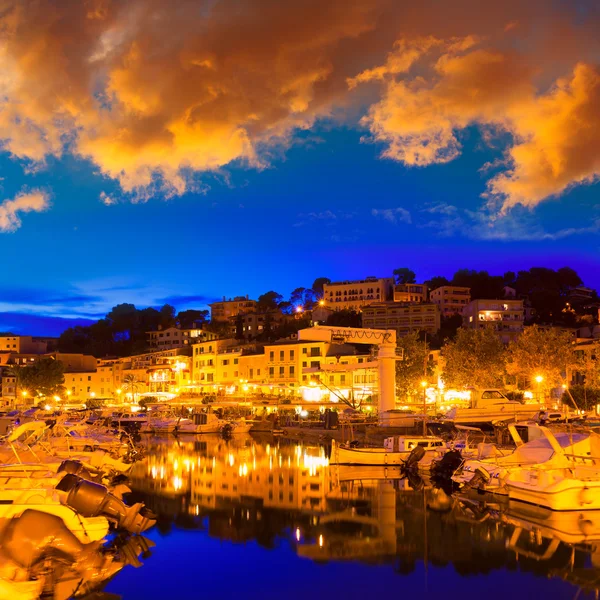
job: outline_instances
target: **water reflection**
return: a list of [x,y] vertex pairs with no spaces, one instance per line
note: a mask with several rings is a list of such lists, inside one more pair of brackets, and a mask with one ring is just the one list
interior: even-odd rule
[[[451,564],[458,575],[486,574],[501,570],[564,580],[574,585],[573,593],[597,597],[600,586],[600,511],[557,513],[518,503],[501,505],[488,502],[484,496],[455,498],[419,479],[404,480],[397,469],[329,466],[326,448],[273,440],[261,442],[249,436],[229,441],[219,439],[151,441],[145,461],[134,466],[130,483],[152,510],[162,515],[157,526],[164,535],[173,527],[201,530],[210,537],[237,542],[254,540],[266,548],[275,548],[284,539],[302,561],[357,561],[393,565],[396,574],[410,576],[421,565],[440,568]],[[529,593],[525,590],[520,593],[524,599]]]

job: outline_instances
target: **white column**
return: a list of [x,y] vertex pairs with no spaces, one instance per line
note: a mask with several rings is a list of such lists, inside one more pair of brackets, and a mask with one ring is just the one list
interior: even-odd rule
[[387,411],[395,409],[395,383],[396,375],[395,371],[396,361],[396,346],[395,342],[384,342],[379,345],[378,355],[379,383],[379,401],[378,405],[379,417],[379,421],[381,425],[391,425]]

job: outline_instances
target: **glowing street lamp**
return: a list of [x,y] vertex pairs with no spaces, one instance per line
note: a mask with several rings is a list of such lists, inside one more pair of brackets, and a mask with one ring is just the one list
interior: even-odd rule
[[541,383],[542,383],[544,379],[542,375],[538,375],[534,378],[537,383],[538,400],[538,404],[542,403],[541,402]]

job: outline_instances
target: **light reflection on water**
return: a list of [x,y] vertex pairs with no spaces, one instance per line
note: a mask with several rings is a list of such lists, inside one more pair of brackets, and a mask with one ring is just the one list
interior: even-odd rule
[[[509,586],[511,600],[529,597],[534,590],[553,598],[596,597],[600,584],[600,511],[556,513],[521,504],[502,505],[485,503],[482,496],[458,500],[420,480],[393,479],[400,474],[392,469],[330,467],[326,448],[245,437],[229,441],[207,437],[148,441],[148,459],[134,466],[130,485],[161,518],[150,536],[157,544],[153,555],[139,571],[124,569],[105,589],[126,599],[164,597],[161,586],[170,575],[177,578],[177,597],[196,597],[200,578],[208,578],[200,585],[204,591],[219,592],[220,597],[278,598],[287,580],[296,582],[286,593],[287,598],[304,597],[318,586],[320,598],[334,579],[337,586],[327,594],[360,597],[359,588],[384,595],[391,586],[403,586],[417,596],[459,596],[459,590],[487,598],[505,598]],[[228,585],[218,587],[214,578],[222,569]],[[256,579],[256,568],[267,576]]]

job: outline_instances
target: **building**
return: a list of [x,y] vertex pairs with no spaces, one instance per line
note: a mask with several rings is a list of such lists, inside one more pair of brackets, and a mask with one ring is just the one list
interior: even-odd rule
[[47,342],[33,338],[30,336],[12,336],[7,335],[3,336],[0,336],[0,352],[11,352],[19,354],[34,354],[38,355],[47,353]]
[[399,337],[403,337],[413,332],[424,331],[433,335],[440,329],[440,309],[438,305],[433,303],[413,304],[403,304],[392,302],[373,303],[362,310],[363,328],[395,329]]
[[167,350],[191,345],[197,342],[213,340],[219,336],[215,333],[198,329],[182,329],[178,327],[171,327],[147,332],[148,337],[148,345],[151,350]]
[[288,322],[295,319],[295,315],[286,315],[275,309],[274,311],[241,313],[234,317],[229,318],[230,323],[229,332],[230,336],[242,340],[251,341],[269,332],[274,330]]
[[244,314],[252,312],[255,312],[257,303],[255,300],[250,300],[247,295],[246,297],[237,297],[227,300],[223,297],[222,301],[213,303],[209,305],[211,310],[211,322],[228,322],[231,317],[235,317],[239,314]]
[[385,278],[367,277],[366,279],[357,281],[342,281],[323,285],[323,297],[324,305],[329,308],[337,311],[346,309],[355,310],[360,310],[365,306],[375,302],[380,302],[392,300],[393,296],[394,281],[393,278]]
[[470,302],[463,310],[463,327],[473,329],[488,327],[494,327],[504,344],[516,339],[523,330],[524,322],[524,305],[523,300],[509,299],[478,299]]
[[407,283],[405,284],[398,284],[393,287],[393,302],[410,303],[422,303],[427,301],[428,297],[428,287],[424,284]]
[[462,315],[463,308],[471,302],[470,288],[448,285],[434,289],[430,293],[430,301],[438,305],[442,316],[447,317],[457,314]]

